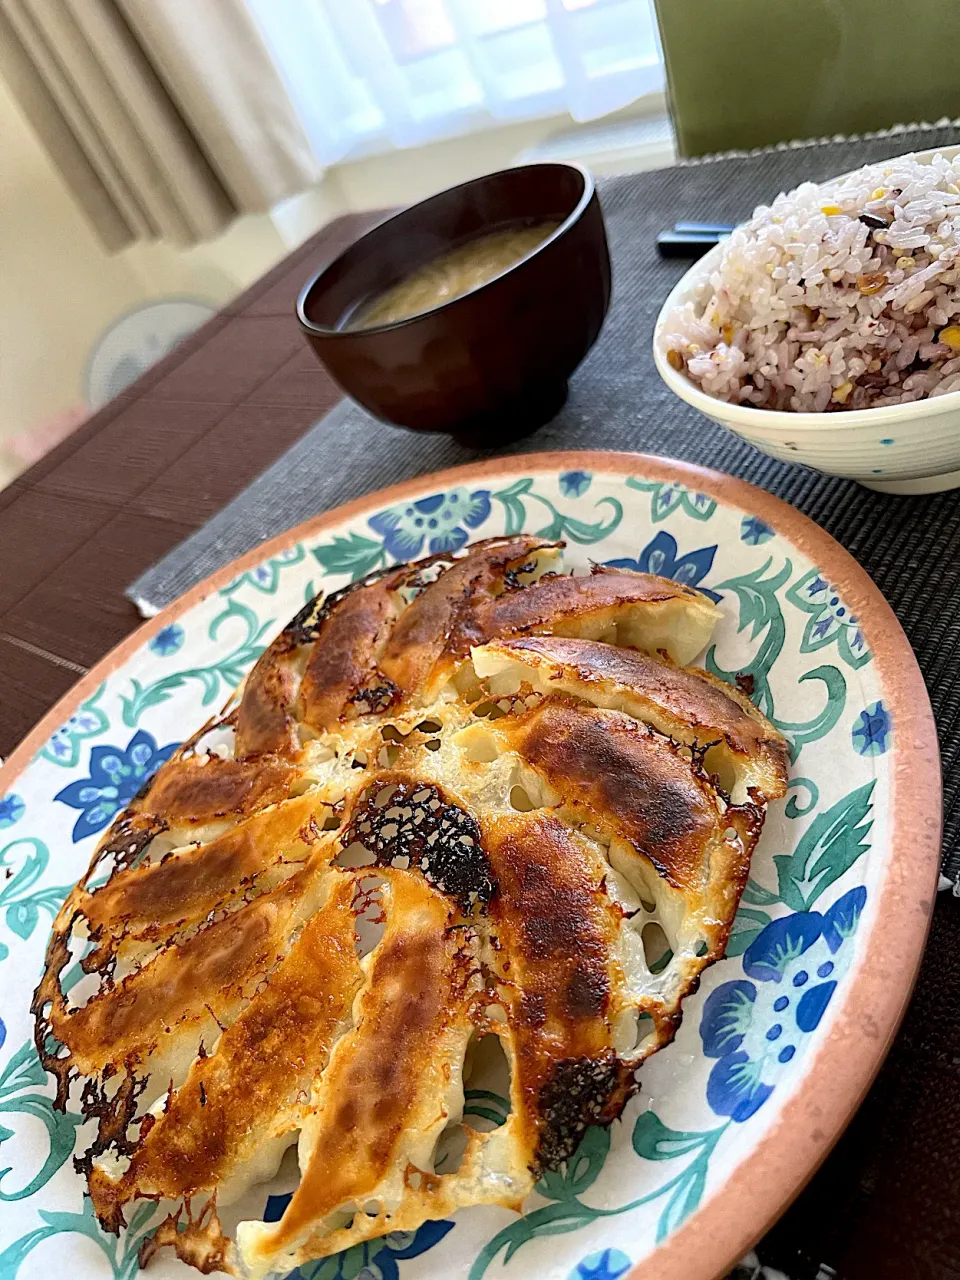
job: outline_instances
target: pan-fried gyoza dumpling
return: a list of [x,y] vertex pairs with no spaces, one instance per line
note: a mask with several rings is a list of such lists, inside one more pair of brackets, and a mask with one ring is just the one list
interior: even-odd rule
[[543,635],[497,641],[473,650],[473,667],[495,693],[509,693],[525,681],[539,694],[565,694],[598,706],[619,710],[656,728],[659,732],[702,753],[707,771],[717,775],[721,785],[737,804],[750,798],[758,802],[782,797],[787,759],[787,744],[741,690],[698,668],[685,668],[635,650],[579,639]]
[[[636,1068],[676,1033],[684,997],[725,947],[767,805],[786,791],[786,744],[743,694],[688,664],[707,643],[720,611],[705,595],[660,577],[598,568],[584,577],[559,572],[560,545],[520,535],[387,570],[306,607],[262,654],[234,708],[185,744],[114,823],[57,919],[34,1004],[38,1047],[64,1108],[74,1080],[83,1079],[79,1105],[98,1130],[81,1165],[101,1224],[119,1231],[134,1200],[154,1200],[170,1211],[140,1251],[142,1263],[166,1245],[199,1269],[260,1278],[476,1203],[519,1207],[539,1175],[569,1159],[589,1125],[611,1123],[638,1087]],[[231,1202],[274,1173],[295,1144],[301,1181],[280,1221],[224,1224]],[[495,1053],[509,1074],[505,1122],[485,1129],[464,1118],[464,1091]],[[83,947],[84,985],[64,993],[60,976]]]

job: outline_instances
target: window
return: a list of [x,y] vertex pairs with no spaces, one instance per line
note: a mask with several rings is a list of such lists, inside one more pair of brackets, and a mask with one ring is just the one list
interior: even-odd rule
[[410,146],[469,131],[499,120],[530,118],[567,111],[581,121],[610,113],[663,86],[663,72],[650,0],[246,0],[285,80],[317,156],[324,164],[389,146]]

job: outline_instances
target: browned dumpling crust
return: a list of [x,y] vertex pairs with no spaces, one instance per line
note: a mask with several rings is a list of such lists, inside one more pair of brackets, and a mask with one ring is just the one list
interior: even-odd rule
[[511,679],[526,681],[539,692],[564,693],[600,706],[618,710],[647,723],[675,741],[702,750],[708,771],[717,774],[724,789],[736,799],[751,797],[760,803],[784,796],[788,762],[788,745],[739,688],[725,683],[701,668],[685,668],[671,663],[663,653],[656,655],[579,638],[542,635],[494,641],[473,654],[476,671],[507,688]]
[[[65,1108],[73,1089],[97,1133],[80,1162],[100,1224],[121,1231],[136,1200],[155,1201],[167,1216],[141,1249],[142,1264],[164,1247],[199,1269],[260,1278],[478,1203],[520,1208],[538,1176],[569,1159],[589,1125],[611,1123],[638,1088],[637,1067],[676,1034],[683,999],[725,947],[768,802],[786,793],[787,744],[741,692],[688,665],[707,644],[720,611],[705,595],[660,577],[598,568],[583,577],[561,571],[561,545],[521,534],[389,569],[307,606],[262,654],[235,703],[183,746],[113,825],[57,917],[34,1007],[38,1052],[57,1080],[57,1107]],[[279,1222],[232,1219],[230,1206],[252,1185],[270,1179],[295,1145],[301,1181]],[[508,1071],[509,1115],[485,1130],[464,1119],[464,1089],[494,1050]],[[78,955],[86,978],[66,993],[61,978]]]

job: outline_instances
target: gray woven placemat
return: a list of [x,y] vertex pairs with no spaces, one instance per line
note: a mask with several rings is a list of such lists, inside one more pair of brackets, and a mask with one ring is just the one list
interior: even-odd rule
[[[929,688],[940,731],[945,777],[945,873],[953,880],[960,871],[960,734],[960,674],[954,656],[960,632],[960,492],[908,499],[880,496],[856,485],[766,458],[680,402],[658,379],[651,356],[652,327],[662,301],[687,264],[660,260],[654,247],[658,231],[680,218],[735,222],[748,215],[756,204],[805,179],[821,180],[875,158],[960,141],[956,125],[905,129],[882,136],[777,149],[754,155],[716,159],[600,182],[614,265],[614,300],[600,340],[573,380],[568,404],[554,421],[505,452],[557,449],[608,448],[661,453],[736,474],[779,495],[813,518],[854,554],[893,605],[917,654]],[[321,420],[295,446],[204,527],[137,580],[127,593],[146,612],[155,612],[217,568],[271,536],[333,506],[393,482],[482,457],[442,437],[408,435],[379,423],[346,401]]]

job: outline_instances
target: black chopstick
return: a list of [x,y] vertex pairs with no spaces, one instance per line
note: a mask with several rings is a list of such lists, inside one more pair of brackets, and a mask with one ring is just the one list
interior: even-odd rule
[[673,228],[660,233],[657,238],[657,247],[661,256],[667,258],[683,258],[695,260],[701,257],[711,248],[731,233],[733,229],[731,225],[682,221],[676,223]]
[[729,235],[734,229],[733,225],[690,221],[677,221],[671,230],[680,234],[707,234],[722,237]]

